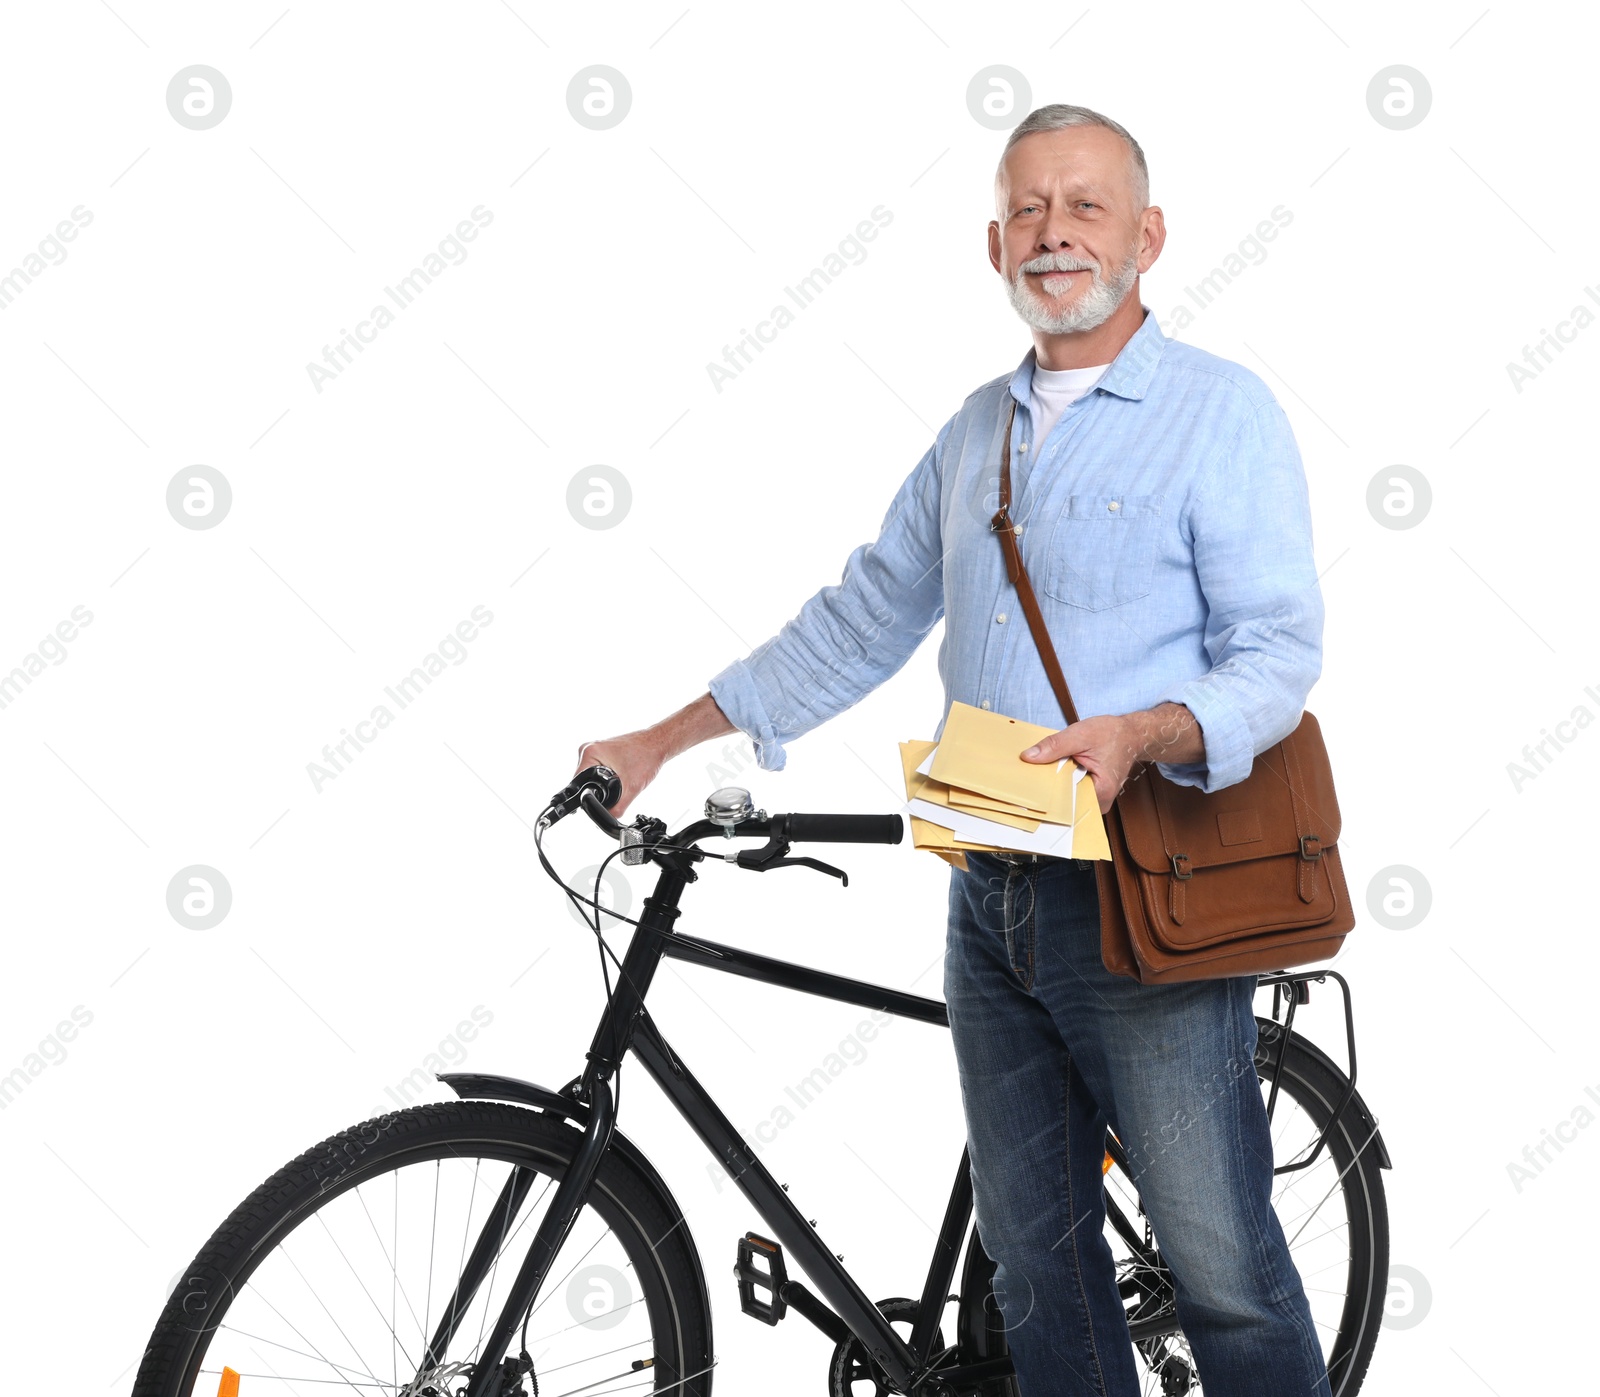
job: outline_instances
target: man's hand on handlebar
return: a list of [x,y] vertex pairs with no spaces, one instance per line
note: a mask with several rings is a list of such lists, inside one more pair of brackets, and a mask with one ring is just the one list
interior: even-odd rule
[[647,729],[601,741],[585,743],[580,749],[575,772],[597,765],[607,766],[619,776],[622,786],[621,798],[610,810],[615,815],[621,816],[636,798],[655,778],[668,755],[652,736],[653,730]]
[[622,781],[621,798],[610,809],[614,815],[622,815],[638,795],[654,780],[664,762],[697,744],[735,730],[709,693],[649,728],[581,745],[574,773],[596,764],[610,767]]

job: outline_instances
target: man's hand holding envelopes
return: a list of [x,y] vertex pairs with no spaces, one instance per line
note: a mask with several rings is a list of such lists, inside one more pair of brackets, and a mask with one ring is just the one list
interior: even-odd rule
[[1053,735],[1054,730],[953,701],[939,742],[917,740],[900,743],[914,845],[964,869],[967,850],[1009,850],[1076,858],[1109,859],[1110,853],[1093,780],[1069,757],[1058,762],[1032,763],[1022,759],[1022,750]]

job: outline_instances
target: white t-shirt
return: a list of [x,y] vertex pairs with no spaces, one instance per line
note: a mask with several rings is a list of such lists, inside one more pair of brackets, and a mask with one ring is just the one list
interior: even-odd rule
[[1110,365],[1106,364],[1081,368],[1052,371],[1039,368],[1036,363],[1033,372],[1030,400],[1030,409],[1034,424],[1028,454],[1031,458],[1044,443],[1055,423],[1070,404],[1091,390]]

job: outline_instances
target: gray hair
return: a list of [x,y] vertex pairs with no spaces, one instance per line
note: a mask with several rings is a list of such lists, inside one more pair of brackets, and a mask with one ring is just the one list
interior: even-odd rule
[[1003,173],[1005,156],[1018,141],[1031,134],[1084,126],[1098,126],[1113,132],[1127,144],[1131,159],[1133,193],[1141,211],[1149,202],[1149,176],[1146,157],[1138,141],[1119,123],[1086,107],[1057,103],[1038,108],[1028,114],[1011,132],[1002,153],[996,172],[997,195]]

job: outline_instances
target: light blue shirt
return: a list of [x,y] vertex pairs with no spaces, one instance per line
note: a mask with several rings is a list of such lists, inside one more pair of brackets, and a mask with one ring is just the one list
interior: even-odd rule
[[1034,351],[1010,374],[987,382],[965,400],[895,495],[876,539],[851,553],[839,584],[824,587],[772,638],[710,680],[710,692],[730,721],[752,739],[760,768],[782,770],[785,744],[850,707],[897,672],[942,617],[946,623],[939,659],[947,712],[951,699],[1057,729],[1065,724],[988,522],[996,506],[1001,434],[1012,401],[1012,517],[1022,525],[1021,551],[1080,716],[1128,713],[1168,700],[1188,706],[1203,729],[1204,762],[1158,767],[1171,780],[1213,791],[1244,779],[1256,755],[1292,732],[1320,670],[1323,608],[1313,556],[1310,510],[1303,466],[1287,417],[1262,379],[1243,367],[1164,336],[1150,312],[1094,388],[1067,408],[1044,442],[1035,442],[1029,406]]

